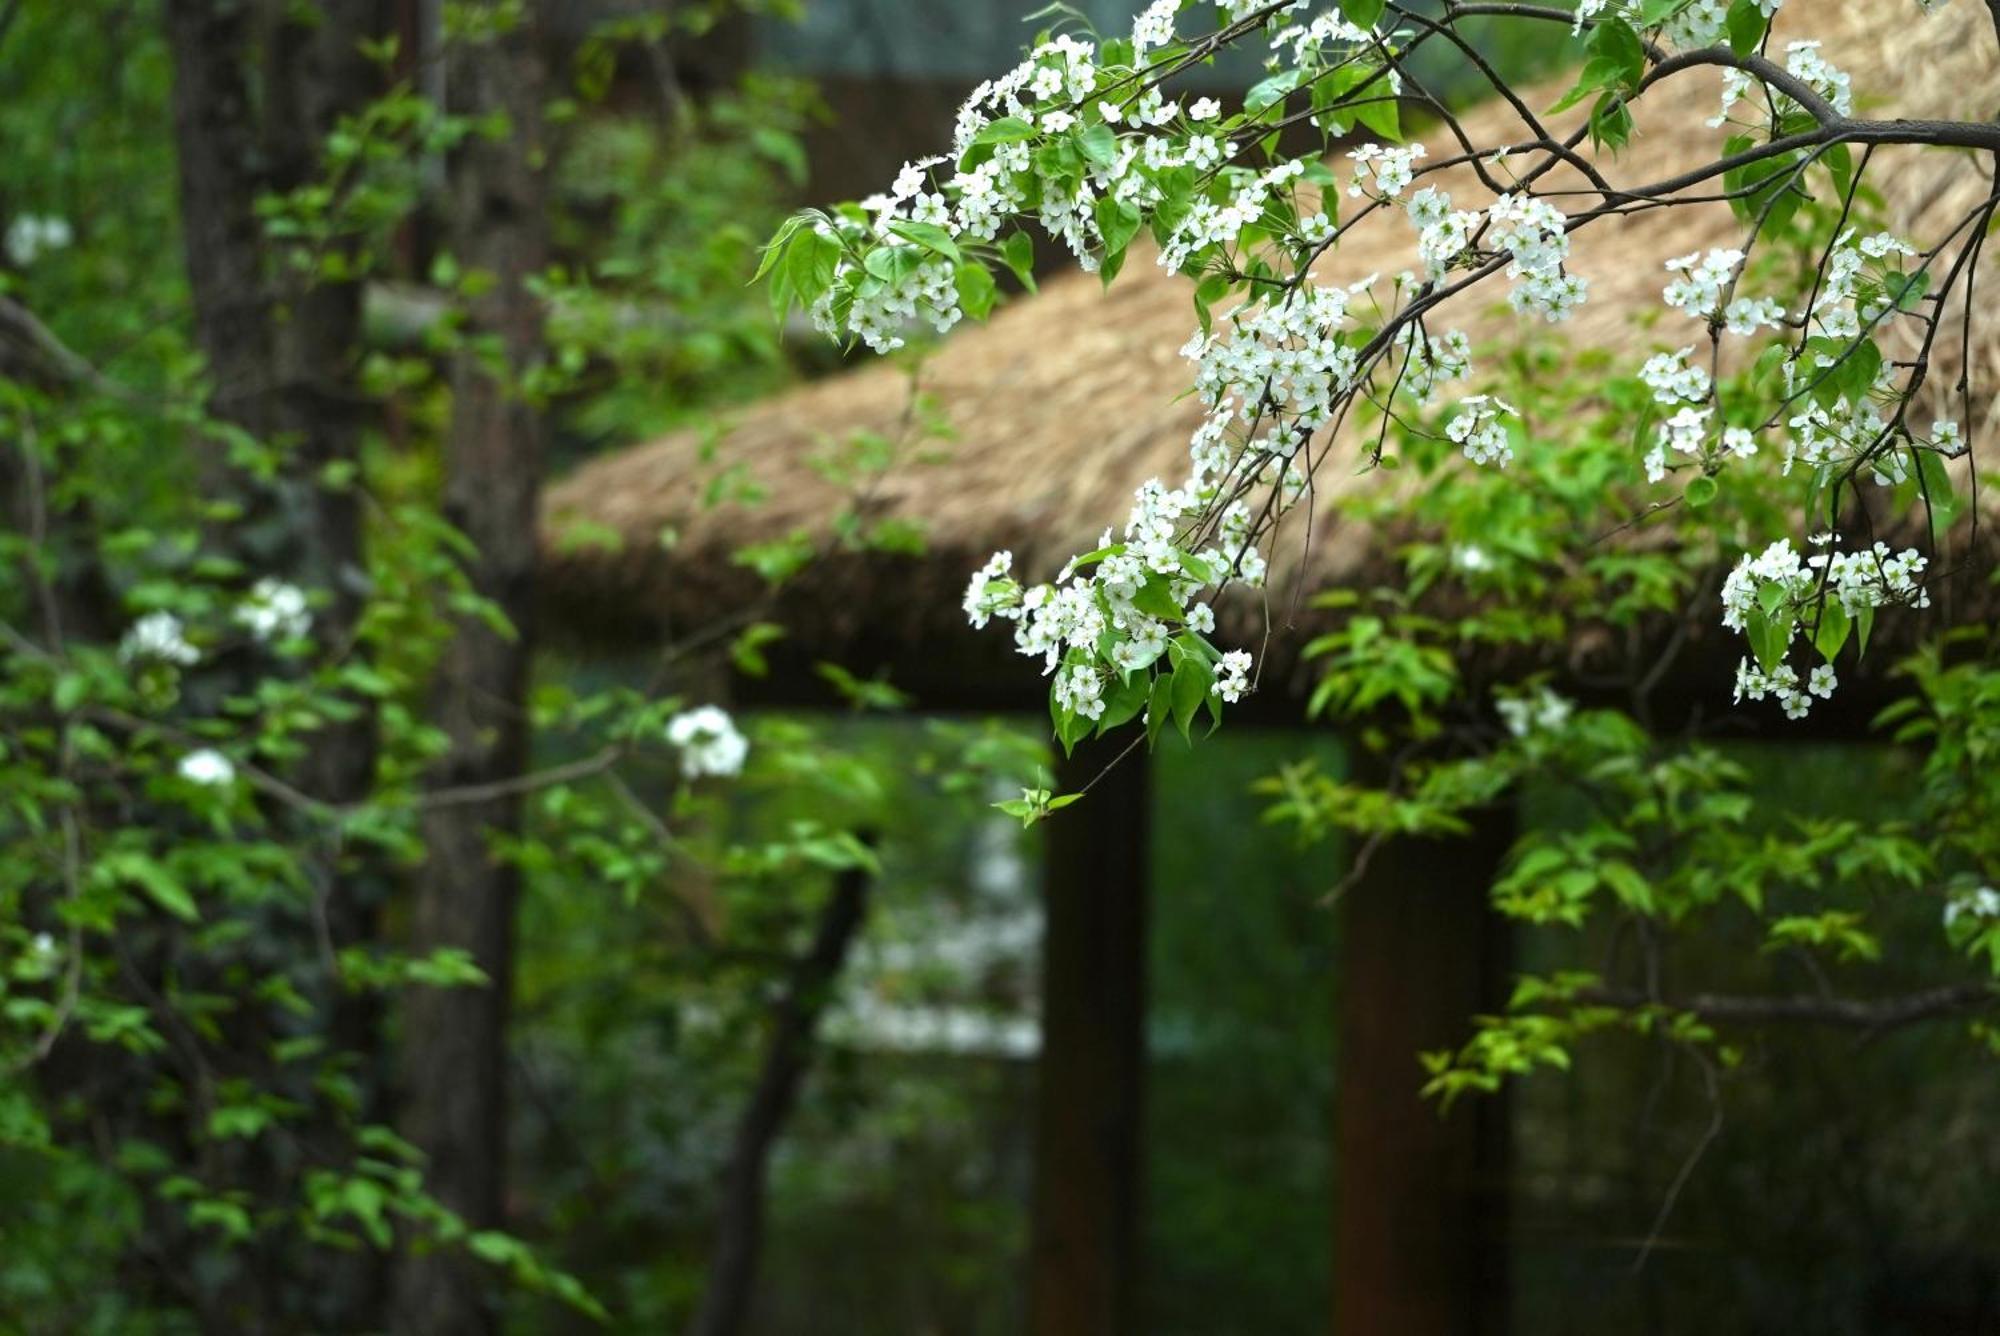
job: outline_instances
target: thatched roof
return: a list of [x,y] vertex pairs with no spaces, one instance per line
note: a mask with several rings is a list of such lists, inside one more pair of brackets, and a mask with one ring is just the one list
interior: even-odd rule
[[[944,660],[1005,651],[1005,635],[968,633],[957,606],[967,573],[996,548],[1011,548],[1027,573],[1043,576],[1125,515],[1133,487],[1151,476],[1178,482],[1200,405],[1182,394],[1189,370],[1176,351],[1194,324],[1188,281],[1162,271],[1136,246],[1125,272],[1107,293],[1093,276],[1068,274],[943,343],[922,374],[953,430],[940,461],[893,469],[871,496],[871,514],[920,524],[929,544],[924,559],[845,555],[821,564],[782,603],[777,617],[818,654]],[[760,582],[729,558],[742,545],[803,530],[822,534],[844,495],[813,463],[829,444],[861,431],[899,439],[909,380],[896,366],[879,362],[797,389],[743,411],[716,444],[711,433],[684,433],[592,461],[550,490],[544,520],[549,615],[571,633],[641,639],[692,630],[745,605]],[[1774,45],[1802,33],[1825,38],[1825,55],[1853,75],[1864,115],[1967,118],[2000,110],[2000,63],[1985,7],[1962,0],[1926,19],[1912,0],[1791,0],[1780,13]],[[1579,347],[1694,341],[1697,328],[1645,334],[1633,326],[1635,314],[1659,311],[1664,259],[1741,240],[1742,228],[1724,205],[1690,205],[1585,228],[1574,236],[1571,267],[1591,279],[1590,300],[1561,331]],[[1618,181],[1662,180],[1712,157],[1720,133],[1701,126],[1718,105],[1719,79],[1699,70],[1670,80],[1643,99],[1634,140],[1617,161]],[[1885,183],[1895,227],[1912,238],[1934,237],[1985,195],[1987,179],[1966,154],[1892,149],[1879,152],[1870,179]],[[1318,525],[1306,576],[1315,588],[1389,576],[1378,537],[1361,526]],[[1343,282],[1412,264],[1407,228],[1363,227],[1319,268],[1323,280]],[[1485,344],[1520,336],[1522,324],[1476,292],[1440,317]],[[755,480],[765,495],[754,504],[703,507],[706,484],[731,469]],[[1520,131],[1507,108],[1491,104],[1465,119],[1475,142],[1503,142]],[[1976,386],[2000,387],[2000,344],[1991,323],[1974,350]],[[1394,475],[1321,471],[1322,508],[1344,488],[1392,486]],[[1273,554],[1275,582],[1301,547],[1294,541]],[[1975,435],[1987,435],[1994,415],[1975,405]],[[1529,104],[1547,107],[1557,92],[1538,89]],[[1887,106],[1864,99],[1887,91]]]

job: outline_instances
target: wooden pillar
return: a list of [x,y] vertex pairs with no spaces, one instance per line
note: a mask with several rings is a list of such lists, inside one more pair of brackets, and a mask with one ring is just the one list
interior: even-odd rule
[[[1082,802],[1052,816],[1047,823],[1041,1050],[1038,1068],[1029,1315],[1033,1336],[1125,1336],[1137,1332],[1144,1018],[1145,911],[1150,793],[1147,756],[1143,748],[1118,761]],[[1059,791],[1075,791],[1096,777],[1116,754],[1112,748],[1086,745],[1056,767]]]
[[1377,848],[1363,879],[1345,895],[1336,1142],[1339,1194],[1336,1202],[1333,1329],[1337,1336],[1494,1336],[1505,1329],[1507,1302],[1504,1227],[1507,1127],[1504,1096],[1462,1098],[1446,1116],[1417,1094],[1424,1079],[1418,1052],[1458,1046],[1470,1032],[1470,1016],[1499,1004],[1509,968],[1506,926],[1488,908],[1487,891],[1513,836],[1513,811],[1498,810],[1478,816],[1469,835],[1455,839],[1394,841]]

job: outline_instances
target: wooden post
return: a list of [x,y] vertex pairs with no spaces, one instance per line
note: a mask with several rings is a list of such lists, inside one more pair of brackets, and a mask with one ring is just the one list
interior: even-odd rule
[[[1052,817],[1047,824],[1041,1051],[1038,1068],[1029,1315],[1033,1336],[1126,1336],[1137,1331],[1144,1021],[1145,911],[1150,793],[1147,755],[1142,747],[1123,758],[1095,784],[1085,801]],[[1116,754],[1110,747],[1086,746],[1056,767],[1060,791],[1075,791],[1096,777]]]
[[1476,817],[1472,833],[1456,840],[1395,840],[1376,849],[1363,879],[1345,896],[1336,1144],[1339,1190],[1336,1212],[1334,1331],[1337,1336],[1488,1336],[1505,1330],[1507,1304],[1504,1223],[1507,1125],[1504,1096],[1462,1099],[1446,1117],[1417,1094],[1424,1077],[1417,1054],[1463,1043],[1473,1014],[1496,1006],[1508,967],[1506,927],[1488,908],[1487,892],[1513,836],[1512,810],[1498,810]]

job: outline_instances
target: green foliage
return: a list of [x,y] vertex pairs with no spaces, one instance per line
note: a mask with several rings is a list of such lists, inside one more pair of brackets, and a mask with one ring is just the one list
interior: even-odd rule
[[[330,1328],[357,1254],[456,1248],[486,1264],[494,1289],[602,1319],[607,1309],[542,1246],[463,1222],[426,1190],[425,1164],[385,1121],[380,1019],[414,989],[494,987],[468,952],[404,950],[399,923],[347,940],[349,914],[375,914],[425,861],[425,812],[465,798],[435,789],[432,674],[456,616],[515,633],[463,572],[470,544],[444,513],[439,441],[452,409],[448,359],[463,354],[504,375],[501,349],[466,334],[466,311],[495,281],[444,252],[420,275],[404,271],[406,228],[435,207],[442,154],[517,128],[447,115],[405,82],[338,122],[306,178],[257,202],[280,309],[326,285],[365,284],[371,316],[352,387],[320,387],[367,424],[356,456],[307,466],[289,438],[258,439],[208,409],[231,400],[203,368],[180,250],[167,54],[158,7],[91,3],[8,14],[0,123],[16,147],[0,175],[8,215],[66,220],[70,237],[0,271],[0,294],[35,312],[93,374],[0,376],[6,512],[0,522],[0,1071],[0,1313],[29,1330],[184,1331],[251,1268],[262,1297],[299,1294],[298,1329]],[[783,381],[788,373],[744,270],[802,167],[796,134],[815,105],[803,87],[764,79],[675,110],[664,132],[598,106],[607,56],[668,34],[644,22],[592,37],[550,115],[555,263],[535,281],[551,312],[545,349],[509,389],[575,441],[629,440]],[[545,691],[535,704],[547,750],[585,762],[527,778],[534,824],[493,851],[522,868],[533,896],[571,888],[594,904],[670,903],[676,915],[756,895],[784,923],[832,871],[878,865],[858,823],[875,820],[879,768],[799,729],[756,729],[744,811],[777,813],[732,838],[718,781],[699,776],[668,726],[690,704],[685,664],[638,687]],[[365,566],[304,578],[286,555],[329,508],[352,504],[363,515]],[[368,732],[373,764],[360,790],[331,798],[310,788],[315,758],[351,728]],[[830,447],[828,473],[858,490],[896,459],[909,441]],[[489,43],[521,18],[508,6],[451,6],[451,41]],[[851,547],[911,552],[921,535],[856,519],[842,534]],[[760,621],[736,637],[736,665],[752,674],[782,629]],[[299,597],[297,609],[265,624],[252,614],[268,576]],[[712,971],[726,947],[707,936],[688,969]],[[857,705],[881,707],[892,688],[854,679]],[[721,6],[683,10],[683,30],[705,26]],[[824,798],[801,810],[794,784],[805,776]],[[391,41],[369,53],[387,70],[399,59]],[[754,503],[741,485],[714,500]]]

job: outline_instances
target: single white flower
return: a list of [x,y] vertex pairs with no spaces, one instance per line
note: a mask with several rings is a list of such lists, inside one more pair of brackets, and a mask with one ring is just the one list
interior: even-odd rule
[[683,774],[690,779],[708,775],[727,777],[739,775],[747,757],[748,743],[726,711],[710,704],[680,713],[669,722],[666,733],[669,743],[680,749]]
[[200,654],[186,638],[181,621],[171,613],[161,611],[146,615],[132,625],[121,640],[119,648],[120,659],[128,663],[140,660],[155,660],[188,667],[199,661]]
[[232,784],[236,774],[235,765],[224,755],[215,749],[201,749],[187,754],[179,761],[178,772],[182,778],[199,785],[217,787]]

